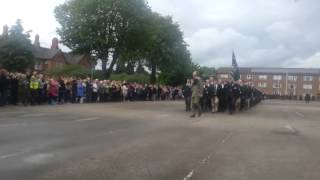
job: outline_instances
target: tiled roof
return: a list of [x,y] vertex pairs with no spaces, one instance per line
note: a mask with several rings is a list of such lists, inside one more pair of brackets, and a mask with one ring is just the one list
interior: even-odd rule
[[84,55],[80,55],[69,53],[64,53],[66,60],[68,64],[79,64],[80,62],[84,57]]
[[[256,73],[263,74],[288,74],[320,74],[320,69],[304,68],[249,68],[245,67],[247,68],[239,68],[241,74],[247,74],[252,73],[252,74]],[[222,67],[217,70],[217,73],[230,73],[232,70],[232,68],[226,67]]]
[[33,50],[33,54],[35,57],[35,58],[44,60],[53,59],[55,55],[59,53],[60,52],[62,51],[58,49],[52,49],[40,47],[34,47]]

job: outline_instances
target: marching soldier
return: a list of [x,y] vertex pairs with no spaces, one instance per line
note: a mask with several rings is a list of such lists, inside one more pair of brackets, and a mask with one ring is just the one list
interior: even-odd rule
[[211,79],[209,88],[209,92],[211,104],[211,112],[214,113],[218,112],[219,108],[219,104],[218,91],[220,91],[221,90],[221,86],[218,84],[216,80]]
[[196,117],[196,113],[198,113],[198,117],[200,117],[202,113],[201,109],[200,100],[200,99],[203,95],[203,86],[201,82],[201,78],[200,78],[198,73],[196,70],[193,74],[192,94],[192,105],[193,115],[189,116],[192,118],[194,118]]

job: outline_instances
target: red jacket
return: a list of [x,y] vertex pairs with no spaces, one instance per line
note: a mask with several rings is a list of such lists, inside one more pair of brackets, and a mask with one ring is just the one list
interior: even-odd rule
[[50,81],[49,88],[49,96],[52,96],[57,97],[58,95],[58,83],[54,81],[52,81],[51,83]]

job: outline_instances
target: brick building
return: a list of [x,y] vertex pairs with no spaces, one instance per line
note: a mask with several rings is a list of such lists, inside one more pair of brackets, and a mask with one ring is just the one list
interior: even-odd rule
[[[94,64],[93,65],[90,61],[90,57],[86,55],[69,53],[63,52],[59,47],[59,42],[57,38],[53,38],[51,48],[47,48],[43,47],[40,46],[40,40],[39,35],[36,35],[34,40],[32,52],[34,56],[35,63],[34,67],[31,67],[30,70],[43,71],[49,70],[49,69],[58,67],[62,68],[66,65],[80,65],[86,68],[91,69],[91,68]],[[2,34],[3,36],[8,35],[8,27],[6,24],[4,27],[3,25],[3,30]]]
[[[314,96],[320,96],[320,69],[315,69],[293,68],[240,68],[241,80],[249,83],[266,94],[269,95],[278,95],[299,96],[303,96],[307,94]],[[231,79],[231,74],[232,68],[221,68],[217,70],[217,77],[220,79]]]
[[84,55],[68,53],[62,51],[59,47],[59,42],[57,38],[53,38],[51,48],[45,48],[40,46],[39,35],[36,35],[34,43],[33,54],[35,58],[35,63],[34,70],[40,71],[44,71],[48,70],[52,68],[60,67],[61,68],[65,66],[66,65],[76,65],[76,64],[80,65],[89,69],[91,68],[90,59],[88,56]]

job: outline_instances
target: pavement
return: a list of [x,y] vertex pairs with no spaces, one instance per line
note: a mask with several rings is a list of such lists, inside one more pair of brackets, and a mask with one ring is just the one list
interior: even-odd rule
[[286,101],[268,100],[248,111],[231,116],[226,113],[210,114],[204,114],[201,118],[193,119],[189,118],[189,113],[184,112],[183,102],[146,102],[95,104],[22,107],[10,107],[0,108],[0,180],[190,180],[320,180],[320,103],[312,103],[308,105],[297,101]]

